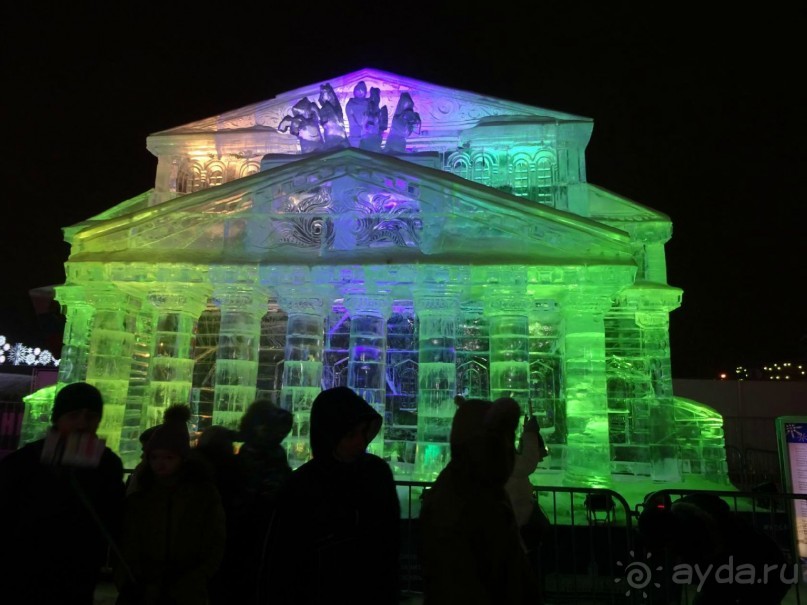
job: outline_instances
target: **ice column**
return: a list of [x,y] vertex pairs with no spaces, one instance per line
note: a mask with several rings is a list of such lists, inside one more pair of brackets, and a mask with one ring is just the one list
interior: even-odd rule
[[610,456],[605,357],[604,313],[610,305],[610,300],[600,300],[595,296],[589,301],[579,301],[575,304],[567,304],[564,309],[565,325],[565,376],[568,436],[567,440],[564,484],[576,486],[606,487],[610,480]]
[[146,413],[146,427],[161,423],[165,408],[173,404],[189,404],[192,385],[194,360],[192,356],[193,350],[193,339],[196,323],[206,305],[208,294],[206,290],[184,283],[165,284],[165,290],[174,290],[174,292],[151,292],[147,299],[157,310],[152,359],[150,369],[150,393]]
[[63,340],[63,345],[58,375],[58,381],[65,384],[85,380],[86,374],[92,319],[95,311],[93,306],[86,300],[86,294],[84,288],[77,286],[58,286],[56,290],[56,297],[61,306],[66,309],[66,322]]
[[102,420],[99,430],[99,435],[105,438],[108,446],[116,452],[120,450],[120,441],[128,392],[134,340],[136,317],[141,301],[109,286],[89,292],[89,299],[96,307],[90,341],[86,380],[97,387],[104,397],[104,407]]
[[322,389],[324,322],[325,310],[323,300],[310,292],[291,290],[281,295],[280,306],[288,315],[281,395],[281,407],[293,413],[294,417],[293,429],[286,442],[289,462],[293,469],[310,459],[309,439],[310,431],[309,419],[312,403]]
[[[350,356],[348,372],[348,386],[359,394],[385,418],[386,380],[386,319],[391,310],[391,303],[386,295],[361,294],[347,296],[344,303],[351,316],[350,345]],[[378,455],[383,455],[383,427],[368,449]]]
[[449,439],[451,424],[456,408],[454,401],[457,381],[456,360],[456,336],[459,307],[457,295],[449,292],[433,294],[420,293],[415,295],[415,307],[418,320],[418,350],[417,445],[415,465],[416,478],[420,480],[433,480],[450,460]]
[[242,416],[251,402],[255,399],[257,382],[261,328],[261,321],[267,310],[268,294],[251,283],[239,284],[228,284],[220,288],[215,297],[220,307],[220,325],[216,358],[213,424],[237,429]]
[[490,393],[489,324],[482,305],[477,303],[467,306],[463,304],[460,313],[460,319],[457,334],[457,392],[467,398],[488,398]]
[[149,388],[149,364],[151,355],[154,332],[155,308],[148,304],[144,304],[135,320],[135,329],[127,396],[124,414],[123,428],[121,432],[121,443],[119,453],[126,468],[133,468],[139,461],[141,453],[140,434],[145,427],[143,414],[144,405],[148,398]]
[[[669,340],[669,316],[667,310],[636,312],[636,321],[641,331],[643,348],[649,366],[650,380],[656,402],[650,409],[650,455],[653,481],[677,482],[681,480],[680,455],[675,437],[675,426],[674,403],[671,372]],[[725,458],[725,447],[703,448],[705,465],[712,465],[715,471]]]
[[526,296],[520,293],[498,291],[490,294],[486,300],[486,312],[489,319],[490,333],[490,396],[492,400],[502,397],[511,397],[519,403],[523,412],[527,410],[529,394],[529,322]]
[[[63,343],[57,383],[66,384],[85,380],[89,353],[89,344],[93,318],[95,310],[92,304],[86,301],[86,294],[83,287],[75,286],[57,286],[56,297],[66,316],[66,323],[63,338]],[[50,425],[50,417],[55,389],[46,390],[41,389],[26,398],[21,430],[20,445],[40,438]]]

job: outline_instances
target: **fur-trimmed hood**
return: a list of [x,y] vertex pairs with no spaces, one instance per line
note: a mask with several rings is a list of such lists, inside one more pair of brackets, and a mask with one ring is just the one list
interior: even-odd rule
[[361,423],[367,421],[368,427],[366,437],[368,443],[373,440],[380,430],[382,423],[382,416],[364,399],[347,387],[336,387],[322,391],[313,402],[310,418],[310,441],[312,453],[312,458],[330,456],[341,438]]

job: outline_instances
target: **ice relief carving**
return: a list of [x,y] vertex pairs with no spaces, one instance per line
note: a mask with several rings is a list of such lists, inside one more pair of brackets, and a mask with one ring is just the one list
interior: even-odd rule
[[279,244],[283,244],[306,248],[315,248],[320,247],[322,238],[327,236],[325,232],[325,219],[332,207],[331,187],[322,186],[307,191],[289,195],[277,214],[283,217],[272,220],[274,234],[272,238]]
[[363,129],[359,146],[360,148],[372,151],[381,151],[382,137],[384,132],[388,127],[388,111],[386,105],[380,108],[380,89],[373,87],[370,91],[370,95],[363,126]]
[[407,139],[413,132],[419,134],[421,126],[421,119],[419,114],[414,111],[414,103],[408,92],[402,92],[392,120],[392,124],[385,145],[385,151],[392,153],[401,153],[405,152]]
[[302,248],[343,249],[386,247],[419,247],[422,228],[422,221],[419,203],[415,200],[381,191],[371,190],[362,187],[343,192],[335,200],[331,186],[321,186],[288,195],[277,208],[271,220],[271,233],[265,241],[267,248],[290,246]]
[[[286,115],[277,126],[280,132],[288,132],[299,139],[301,150],[305,153],[350,146],[377,152],[382,150],[384,134],[389,127],[389,117],[387,105],[381,105],[381,90],[374,87],[368,91],[364,81],[359,81],[353,89],[353,95],[347,102],[344,112],[335,91],[330,84],[320,85],[319,105],[304,97],[291,108],[291,115]],[[419,114],[414,111],[414,103],[409,93],[403,92],[400,97],[385,150],[395,153],[405,152],[407,138],[414,133],[420,133],[421,121]],[[349,135],[345,127],[345,115],[348,121]]]
[[363,247],[393,246],[400,247],[415,247],[419,245],[422,226],[419,204],[413,200],[395,197],[387,193],[360,190],[355,193],[356,245]]
[[361,140],[367,118],[369,103],[369,99],[366,98],[367,90],[366,84],[361,80],[354,88],[353,93],[353,97],[349,99],[346,105],[346,110],[349,126],[349,141],[351,146],[358,147]]
[[320,123],[323,129],[324,141],[324,145],[326,149],[348,146],[348,141],[344,124],[343,110],[334,90],[330,84],[324,84],[320,86],[319,105],[320,103],[319,113]]
[[302,152],[306,153],[319,150],[324,145],[319,123],[319,111],[316,105],[307,98],[303,98],[292,107],[292,116],[286,115],[277,127],[280,132],[289,132],[293,135],[297,136],[300,142]]

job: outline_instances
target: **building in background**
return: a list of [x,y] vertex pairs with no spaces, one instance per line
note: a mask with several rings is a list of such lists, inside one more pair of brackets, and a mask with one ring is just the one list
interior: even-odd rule
[[107,402],[101,432],[129,465],[139,457],[139,431],[158,422],[168,404],[190,402],[199,428],[212,423],[233,426],[254,398],[269,397],[296,415],[288,452],[295,465],[307,459],[308,410],[320,388],[346,384],[357,391],[385,416],[385,430],[370,447],[388,460],[400,478],[432,479],[448,460],[448,434],[456,396],[492,398],[511,396],[538,415],[552,453],[545,465],[570,485],[608,486],[619,475],[673,483],[685,479],[727,480],[721,417],[707,406],[674,397],[670,370],[669,313],[681,305],[681,290],[667,284],[664,246],[673,231],[668,216],[586,182],[585,152],[593,127],[592,119],[446,88],[370,68],[285,93],[269,100],[149,136],[146,147],[159,159],[154,188],[63,231],[72,249],[56,297],[66,317],[59,383],[87,380],[100,388]]

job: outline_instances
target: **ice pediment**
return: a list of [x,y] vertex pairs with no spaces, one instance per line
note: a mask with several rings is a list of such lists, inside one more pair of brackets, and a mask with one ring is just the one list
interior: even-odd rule
[[[449,88],[379,70],[367,68],[280,94],[274,98],[171,129],[152,134],[149,138],[149,149],[157,143],[157,139],[186,134],[219,133],[260,128],[277,129],[286,116],[294,116],[294,107],[304,98],[319,99],[323,86],[330,86],[334,94],[332,105],[337,104],[347,112],[347,104],[356,96],[355,89],[362,82],[368,93],[377,88],[378,94],[376,101],[379,109],[385,107],[394,110],[390,127],[390,134],[396,125],[395,116],[399,115],[401,122],[396,126],[406,133],[410,127],[424,140],[448,136],[455,137],[462,131],[478,124],[481,119],[509,115],[538,117],[553,122],[592,122],[590,118],[505,100],[467,91]],[[408,108],[414,113],[404,113]],[[291,141],[294,135],[287,133]]]
[[288,263],[303,262],[427,262],[482,263],[505,262],[563,262],[575,259],[584,262],[630,262],[629,237],[623,232],[571,214],[538,205],[455,176],[386,155],[349,148],[319,153],[207,190],[177,198],[161,205],[93,223],[73,234],[71,260],[143,260],[168,258],[216,262],[228,261]]

